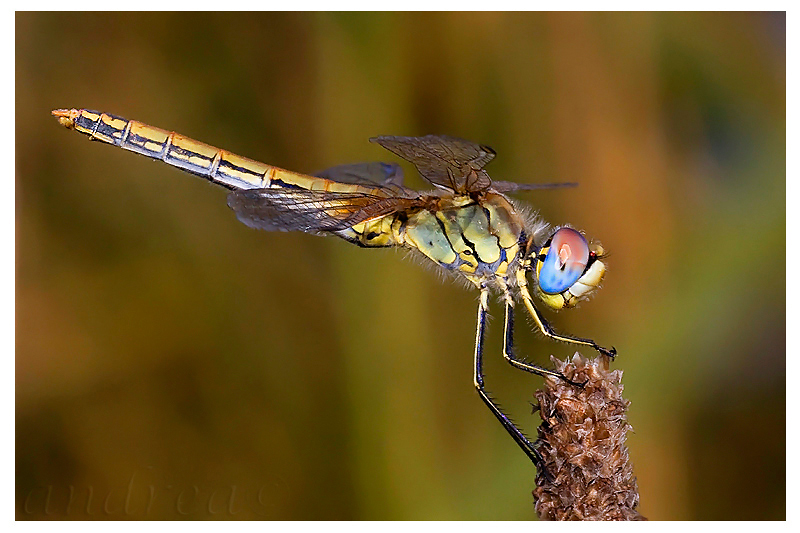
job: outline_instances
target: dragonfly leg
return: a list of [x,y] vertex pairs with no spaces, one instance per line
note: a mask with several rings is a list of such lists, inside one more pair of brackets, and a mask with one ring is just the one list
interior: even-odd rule
[[503,426],[522,450],[537,467],[541,471],[548,475],[543,466],[543,459],[531,441],[500,408],[485,389],[482,365],[482,360],[489,294],[488,289],[482,287],[478,313],[474,360],[474,384],[481,398],[493,414]]
[[506,294],[505,311],[505,325],[503,351],[503,355],[507,362],[516,368],[541,376],[550,376],[558,378],[574,386],[583,387],[585,383],[574,382],[561,373],[545,368],[541,366],[518,359],[514,354],[513,343],[514,313],[514,305],[510,295]]
[[612,346],[610,349],[599,346],[594,340],[556,333],[550,325],[534,305],[529,292],[526,286],[520,285],[519,288],[521,296],[526,307],[536,323],[541,332],[547,337],[552,339],[569,343],[587,346],[612,359],[617,355],[616,349]]

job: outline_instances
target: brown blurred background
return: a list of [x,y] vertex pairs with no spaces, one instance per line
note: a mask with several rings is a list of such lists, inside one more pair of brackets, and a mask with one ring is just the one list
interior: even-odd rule
[[[394,251],[360,249],[333,238],[258,232],[239,224],[226,206],[224,191],[169,167],[66,131],[49,116],[52,108],[84,106],[151,123],[253,158],[305,173],[344,162],[397,159],[366,140],[372,135],[446,133],[491,144],[499,154],[488,170],[496,178],[521,182],[578,180],[578,189],[530,193],[523,197],[553,224],[572,222],[611,251],[605,288],[590,303],[552,318],[558,329],[617,346],[635,433],[628,440],[641,490],[641,512],[652,519],[784,519],[785,511],[786,210],[785,205],[785,14],[566,14],[426,13],[116,14],[16,14],[16,510],[19,519],[532,519],[533,467],[488,412],[471,387],[476,293],[447,282]],[[510,368],[500,356],[502,309],[495,302],[487,353],[488,388],[532,434],[539,420],[528,405],[540,380]],[[545,341],[519,319],[519,352],[543,364],[575,349]],[[425,186],[408,166],[411,186]]]

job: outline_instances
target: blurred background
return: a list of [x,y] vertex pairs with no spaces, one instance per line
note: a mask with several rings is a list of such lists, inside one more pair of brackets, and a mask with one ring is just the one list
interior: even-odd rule
[[[78,107],[102,110],[170,129],[236,153],[304,173],[347,162],[398,159],[367,140],[377,134],[416,135],[444,133],[484,142],[499,153],[488,172],[495,178],[522,182],[579,181],[578,189],[526,193],[522,198],[553,224],[572,223],[611,251],[605,287],[590,303],[551,317],[558,329],[618,347],[633,428],[629,443],[641,494],[641,513],[652,519],[784,519],[785,515],[786,196],[785,14],[382,13],[16,14],[16,510],[18,519],[533,519],[534,469],[477,397],[472,385],[472,354],[477,293],[447,282],[395,250],[362,250],[334,238],[260,232],[242,226],[226,206],[225,191],[174,169],[64,130],[49,115],[53,108]],[[502,308],[494,301],[486,364],[488,388],[531,435],[540,421],[529,405],[542,380],[514,370],[501,359]],[[575,348],[542,340],[521,318],[517,323],[518,352],[542,364],[572,355]],[[411,167],[405,166],[410,186],[427,188]]]

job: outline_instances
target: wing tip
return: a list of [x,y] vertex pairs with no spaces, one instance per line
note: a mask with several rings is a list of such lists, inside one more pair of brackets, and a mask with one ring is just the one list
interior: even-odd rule
[[369,138],[369,142],[378,144],[383,145],[384,142],[392,140],[396,138],[396,136],[384,135],[379,135],[377,136],[371,137]]

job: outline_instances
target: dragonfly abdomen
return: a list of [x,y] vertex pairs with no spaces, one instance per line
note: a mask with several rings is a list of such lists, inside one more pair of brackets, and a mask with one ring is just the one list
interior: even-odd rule
[[398,237],[403,221],[396,215],[389,215],[381,218],[371,220],[352,226],[348,229],[336,232],[335,234],[347,241],[365,248],[382,248],[396,246],[400,245],[401,241]]
[[115,115],[84,109],[60,109],[52,112],[62,125],[89,136],[90,140],[105,142],[165,163],[201,177],[231,190],[276,187],[290,187],[312,189],[326,181],[292,172],[243,157],[173,132],[154,127],[134,120],[129,120]]

